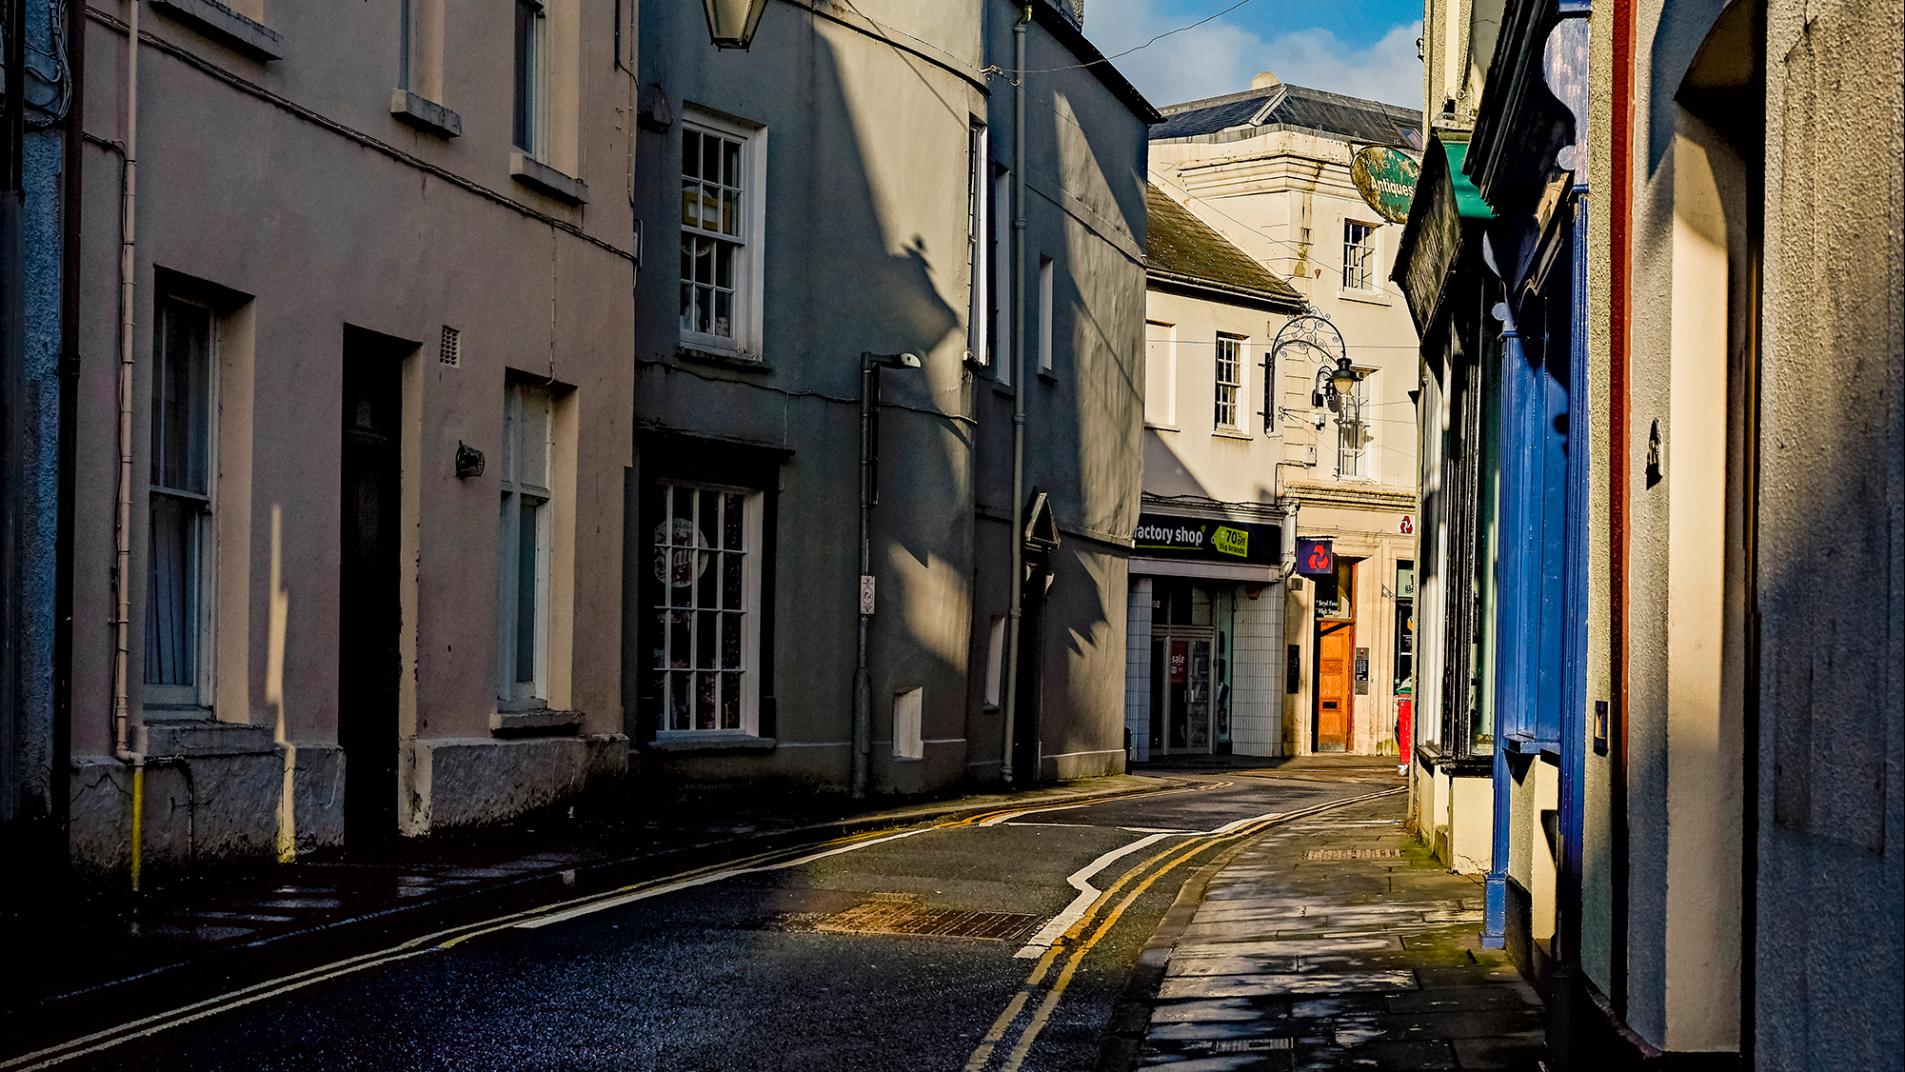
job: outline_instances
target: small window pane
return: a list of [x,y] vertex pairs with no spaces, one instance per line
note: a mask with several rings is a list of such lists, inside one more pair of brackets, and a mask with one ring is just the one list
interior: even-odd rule
[[697,178],[701,176],[700,159],[700,141],[702,136],[700,132],[691,128],[683,128],[683,178]]
[[744,515],[744,504],[741,496],[731,494],[724,496],[724,533],[721,546],[725,549],[732,551],[744,549],[743,527]]
[[737,673],[721,674],[722,691],[721,698],[720,728],[730,730],[742,729],[741,676]]
[[741,668],[743,618],[736,614],[720,614],[719,618],[721,637],[721,668],[728,670],[737,670]]
[[745,591],[744,578],[745,559],[741,554],[729,552],[722,555],[723,562],[722,607],[731,610],[742,609]]
[[693,675],[695,694],[695,728],[703,730],[715,729],[717,725],[716,683],[719,675],[703,673]]
[[669,674],[669,729],[690,729],[693,725],[692,706],[689,701],[693,694],[693,674],[684,670],[672,670]]
[[539,559],[539,540],[538,525],[540,504],[524,498],[519,506],[518,557],[515,656],[515,681],[520,684],[535,684],[536,628],[538,617],[537,582]]
[[202,307],[167,298],[161,305],[161,324],[153,390],[152,451],[152,484],[202,495],[209,493],[209,377],[210,313]]
[[148,684],[189,686],[196,684],[199,641],[199,537],[201,512],[197,503],[166,495],[154,495],[151,500],[144,677]]
[[[683,224],[689,227],[697,227],[701,225],[700,207],[702,198],[699,184],[691,182],[686,182],[683,189],[682,202]],[[688,244],[684,240],[684,248]]]

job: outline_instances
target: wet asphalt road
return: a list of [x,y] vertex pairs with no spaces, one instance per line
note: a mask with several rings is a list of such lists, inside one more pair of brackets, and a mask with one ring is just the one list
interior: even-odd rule
[[[1101,891],[1127,877],[1125,894],[1138,889],[1164,853],[1181,854],[1204,840],[1182,834],[1396,787],[1395,775],[1367,768],[1183,775],[1196,789],[1015,816],[993,825],[962,825],[820,847],[770,870],[730,875],[548,922],[502,927],[244,1004],[211,1007],[202,1016],[55,1066],[62,1069],[1011,1069],[1091,1069],[1136,955],[1189,875],[1220,850],[1215,844],[1154,879],[1110,925],[1110,898],[1081,933],[1103,938],[1067,944],[1015,1017],[1001,1017],[1042,962],[1023,945],[1080,895],[1067,878],[1112,851],[1150,839],[1084,881]],[[958,923],[949,910],[991,914],[963,919],[1006,938],[879,933],[883,928]],[[972,1057],[991,1029],[1003,1035],[980,1064]],[[1050,992],[1068,958],[1077,961],[1056,998]]]

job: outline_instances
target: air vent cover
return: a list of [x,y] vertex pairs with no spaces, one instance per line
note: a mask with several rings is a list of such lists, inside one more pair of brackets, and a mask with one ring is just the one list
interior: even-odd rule
[[445,324],[441,330],[439,360],[441,364],[452,367],[460,367],[461,353],[460,331]]

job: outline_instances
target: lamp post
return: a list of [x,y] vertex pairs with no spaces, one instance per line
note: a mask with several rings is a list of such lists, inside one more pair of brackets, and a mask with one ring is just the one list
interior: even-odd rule
[[861,353],[860,426],[859,605],[856,665],[854,679],[854,711],[851,765],[851,793],[856,799],[866,796],[870,774],[871,730],[871,703],[868,643],[870,623],[874,610],[875,584],[871,569],[870,519],[877,492],[874,468],[873,419],[879,369],[921,369],[921,358],[914,353],[880,354]]
[[762,14],[771,0],[703,0],[711,41],[718,49],[745,49],[749,46]]
[[[1312,406],[1322,407],[1331,399],[1339,400],[1336,409],[1341,420],[1340,398],[1348,396],[1363,376],[1350,365],[1346,345],[1340,332],[1325,315],[1308,313],[1290,319],[1279,329],[1264,357],[1262,426],[1265,436],[1276,434],[1283,411],[1276,403],[1275,369],[1284,351],[1299,352],[1318,364],[1313,383]],[[1294,503],[1284,508],[1286,568],[1294,560]],[[1278,473],[1282,465],[1302,463],[1279,460],[1273,464],[1272,499],[1281,503]],[[1316,427],[1323,428],[1320,414]]]

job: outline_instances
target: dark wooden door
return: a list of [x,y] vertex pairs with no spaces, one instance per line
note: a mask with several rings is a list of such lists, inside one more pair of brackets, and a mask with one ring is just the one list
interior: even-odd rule
[[341,460],[340,609],[338,665],[339,741],[345,753],[346,785],[345,813],[347,842],[357,848],[395,836],[397,823],[398,710],[400,605],[398,595],[400,362],[385,353],[345,353]]
[[1350,622],[1325,622],[1318,624],[1317,639],[1316,705],[1313,751],[1347,751],[1353,698],[1354,623]]

